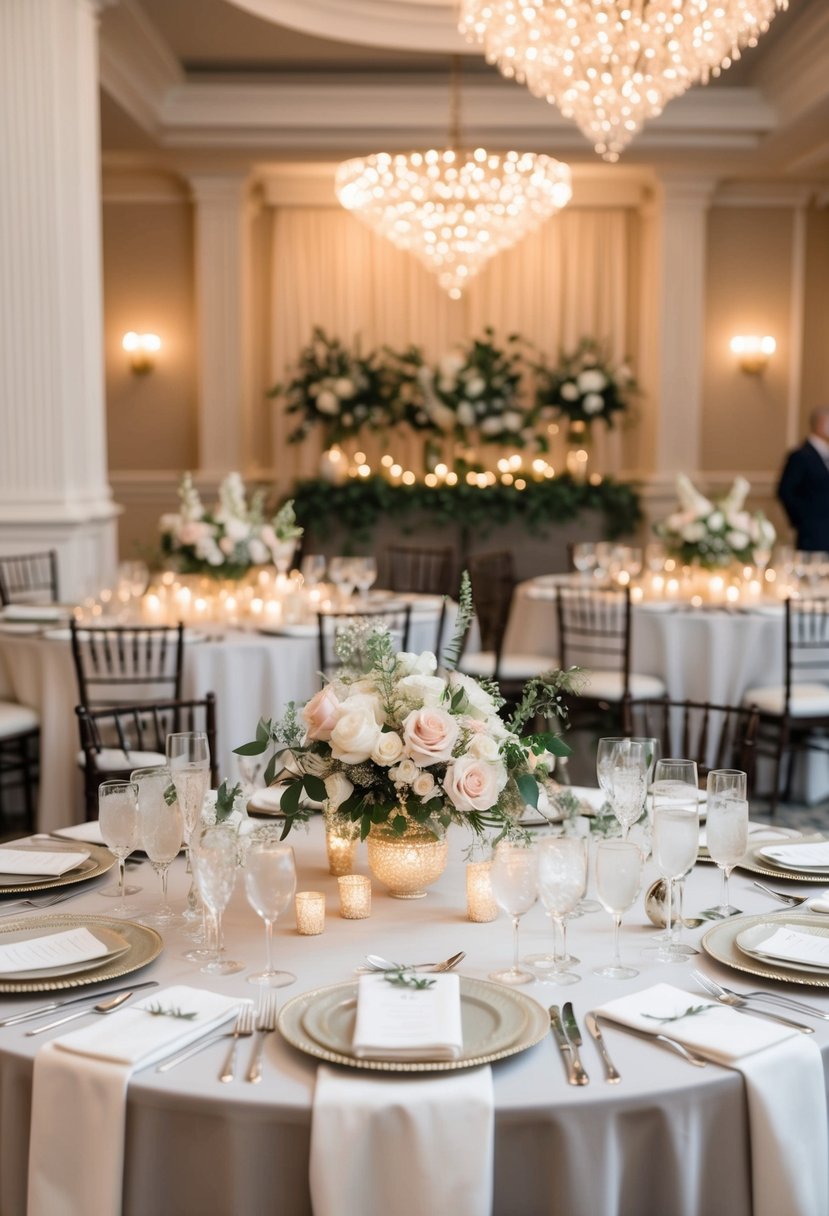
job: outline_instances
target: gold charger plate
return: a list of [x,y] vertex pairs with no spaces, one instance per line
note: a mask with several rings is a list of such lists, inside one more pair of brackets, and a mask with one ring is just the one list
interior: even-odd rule
[[759,856],[759,849],[767,846],[769,841],[759,843],[755,846],[750,846],[744,858],[737,864],[736,868],[768,877],[825,885],[829,879],[829,870],[814,870],[808,871],[787,869],[776,865]]
[[136,922],[105,916],[56,914],[52,915],[31,916],[5,924],[0,930],[0,945],[33,936],[39,933],[55,932],[82,927],[94,932],[96,928],[118,936],[126,941],[128,949],[117,956],[102,959],[98,967],[86,968],[85,964],[71,974],[50,978],[14,979],[7,980],[0,977],[0,995],[55,991],[89,985],[114,979],[143,968],[159,955],[163,947],[163,939],[154,929]]
[[703,935],[701,946],[709,956],[735,970],[767,979],[772,979],[814,987],[829,988],[829,971],[822,973],[808,973],[785,965],[782,961],[772,960],[766,961],[743,953],[736,941],[738,935],[757,924],[780,922],[791,926],[813,928],[826,926],[825,914],[812,914],[787,911],[776,914],[764,914],[738,917],[718,922]]
[[283,1007],[278,1020],[279,1031],[291,1045],[314,1057],[350,1067],[385,1072],[421,1072],[452,1071],[493,1062],[525,1050],[542,1040],[549,1031],[549,1015],[536,1001],[502,985],[460,977],[464,1050],[457,1060],[398,1061],[357,1058],[350,1049],[356,1007],[357,981],[351,981],[311,991],[294,998]]
[[[49,851],[88,852],[89,856],[85,862],[71,871],[59,876],[15,876],[15,882],[8,881],[12,876],[5,876],[5,881],[0,881],[0,895],[17,895],[60,887],[88,881],[109,871],[115,863],[115,856],[105,847],[84,843],[65,848],[58,841],[54,845],[50,844]],[[0,900],[0,912],[3,905]]]

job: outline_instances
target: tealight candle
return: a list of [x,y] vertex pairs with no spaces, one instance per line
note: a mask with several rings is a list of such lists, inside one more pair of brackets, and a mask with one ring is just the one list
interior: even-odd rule
[[491,883],[491,861],[483,861],[466,864],[467,917],[471,922],[486,923],[495,920],[498,915],[498,907],[493,894]]
[[368,918],[371,913],[371,887],[369,878],[363,875],[349,874],[338,878],[338,882],[341,916],[346,919],[361,919]]
[[356,837],[350,837],[333,830],[326,830],[326,846],[329,869],[329,873],[335,876],[341,876],[350,874],[353,868],[355,854],[358,841]]
[[318,935],[324,931],[325,919],[325,896],[323,892],[315,891],[300,891],[295,894],[295,903],[296,921],[298,933],[302,935]]

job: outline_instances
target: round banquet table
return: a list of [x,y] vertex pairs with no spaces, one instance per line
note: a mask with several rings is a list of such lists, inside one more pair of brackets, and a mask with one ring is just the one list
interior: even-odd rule
[[[743,1081],[738,1072],[712,1065],[694,1069],[673,1053],[607,1025],[604,1038],[623,1079],[618,1086],[606,1086],[599,1058],[587,1034],[582,1054],[591,1082],[581,1089],[567,1085],[561,1058],[550,1036],[523,1053],[494,1064],[495,1126],[495,1216],[718,1216],[751,1216],[750,1163]],[[306,1216],[311,1212],[308,1181],[309,1141],[316,1061],[288,1045],[278,1033],[267,1038],[263,1083],[223,1085],[216,1079],[226,1048],[217,1044],[164,1076],[151,1069],[135,1074],[128,1088],[124,1216],[271,1216]],[[280,1002],[322,985],[349,981],[368,950],[406,960],[439,959],[461,948],[468,953],[460,973],[482,980],[510,959],[511,927],[504,917],[490,924],[472,924],[465,918],[464,853],[469,838],[453,828],[449,867],[423,901],[392,900],[374,883],[373,913],[366,921],[347,921],[337,915],[336,881],[326,871],[322,824],[317,816],[306,833],[293,834],[300,889],[322,889],[327,895],[327,925],[321,937],[298,936],[291,910],[275,928],[275,963],[296,972],[297,983],[279,991]],[[641,959],[640,950],[656,932],[645,919],[641,898],[625,919],[622,954],[641,968],[638,978],[617,983],[591,975],[591,967],[610,959],[611,919],[601,911],[572,922],[569,947],[581,960],[582,983],[564,988],[536,981],[522,990],[545,1006],[571,1000],[583,1029],[585,1012],[603,1001],[665,981],[699,996],[687,965],[668,966]],[[0,1029],[0,1210],[6,1216],[24,1214],[32,1058],[43,1039],[26,1038],[24,1026]],[[188,983],[244,998],[255,992],[242,975],[209,978],[183,959],[184,940],[173,930],[160,957],[136,976],[166,984]],[[254,969],[263,962],[264,932],[238,885],[225,918],[228,954]],[[716,902],[719,876],[712,866],[699,863],[687,881],[687,914]],[[537,904],[522,921],[522,951],[547,950],[550,944],[550,925]],[[751,875],[734,871],[730,897],[748,913],[779,910],[751,886]],[[129,872],[145,888],[133,901],[147,910],[158,897],[157,878],[147,864]],[[91,890],[63,906],[73,912],[106,914],[109,901]],[[701,955],[694,963],[726,983],[747,979]],[[829,1010],[829,989],[784,989]],[[176,862],[170,883],[173,900],[184,901],[184,862]],[[5,996],[0,1002],[4,1014],[39,1002]],[[814,1022],[817,1042],[829,1056],[829,1023]],[[344,1213],[361,1210],[353,1196],[343,1198]],[[89,1159],[78,1168],[95,1168],[95,1146],[90,1144]],[[238,1072],[247,1067],[249,1049],[242,1045]],[[452,1170],[450,1159],[435,1162],[435,1169]],[[357,869],[367,870],[362,848]]]

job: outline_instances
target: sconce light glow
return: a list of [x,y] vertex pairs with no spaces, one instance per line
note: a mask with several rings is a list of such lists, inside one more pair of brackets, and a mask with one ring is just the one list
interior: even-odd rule
[[158,335],[150,333],[140,334],[129,330],[122,339],[122,347],[130,356],[130,365],[134,374],[146,374],[153,370],[155,360],[151,357],[161,349],[161,340]]
[[731,351],[736,357],[742,371],[749,374],[760,374],[765,370],[770,357],[776,352],[776,341],[772,336],[743,335],[732,337],[730,344]]

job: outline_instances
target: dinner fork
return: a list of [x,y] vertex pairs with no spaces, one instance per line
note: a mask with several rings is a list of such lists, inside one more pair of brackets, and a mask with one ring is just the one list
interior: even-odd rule
[[741,996],[723,989],[719,984],[698,972],[692,971],[692,976],[705,991],[719,1002],[730,1007],[739,1008],[747,1007],[749,1011],[770,1020],[775,1021],[805,1033],[814,1033],[814,1028],[764,1009],[753,1009],[751,998]]
[[235,1078],[235,1064],[236,1054],[239,1038],[252,1036],[254,1029],[254,1013],[253,1006],[249,1003],[245,1003],[240,1009],[234,1029],[231,1035],[231,1044],[219,1078],[220,1082],[232,1082]]
[[257,1017],[256,1026],[258,1037],[246,1076],[247,1082],[258,1083],[262,1078],[262,1063],[266,1036],[275,1031],[277,1023],[277,993],[269,993],[265,998],[263,1006]]
[[[814,1006],[796,999],[787,995],[757,990],[738,992],[725,986],[718,982],[708,979],[711,986],[732,997],[756,1000],[763,1000],[778,1004],[797,1012],[829,1021],[829,1013],[823,1011]],[[698,974],[694,973],[696,978],[699,978]]]
[[777,891],[756,880],[753,885],[766,894],[792,908],[797,907],[805,902],[814,896],[797,896]]
[[13,906],[3,904],[0,913],[0,918],[16,915],[21,912],[33,909],[47,908],[72,898],[82,892],[74,892],[55,895],[44,898],[22,899],[13,901]]

